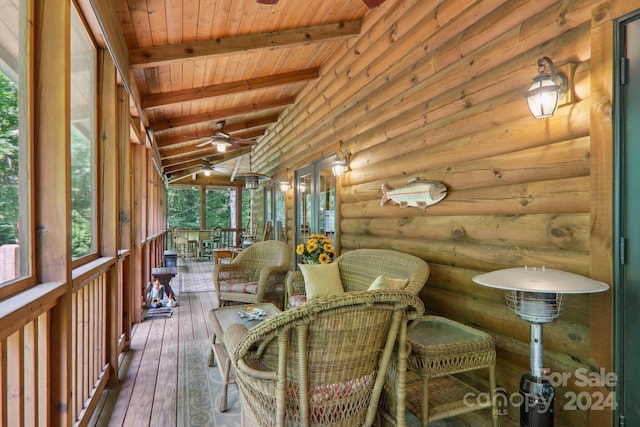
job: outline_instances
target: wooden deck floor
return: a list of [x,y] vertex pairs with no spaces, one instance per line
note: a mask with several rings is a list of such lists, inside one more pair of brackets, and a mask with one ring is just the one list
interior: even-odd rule
[[130,350],[121,355],[118,384],[104,392],[91,425],[102,426],[177,426],[178,388],[180,373],[178,367],[185,341],[210,338],[212,335],[206,320],[208,311],[215,306],[215,292],[180,292],[172,281],[172,286],[178,295],[179,304],[170,318],[147,320],[135,325],[132,334]]
[[[94,426],[151,426],[182,427],[177,419],[180,395],[178,390],[182,374],[179,370],[179,361],[183,354],[186,341],[211,338],[212,334],[207,321],[207,313],[216,303],[214,291],[202,291],[206,286],[206,282],[196,286],[197,292],[185,292],[172,282],[172,286],[178,294],[179,302],[171,318],[146,320],[133,327],[130,350],[120,356],[119,380],[116,385],[107,389],[101,397],[95,414],[89,425]],[[486,426],[490,425],[488,409],[463,416],[431,423],[435,426],[441,427]],[[501,425],[516,425],[505,417],[501,417]],[[210,267],[200,264],[198,268],[210,271]],[[209,277],[203,276],[201,280],[205,282]]]

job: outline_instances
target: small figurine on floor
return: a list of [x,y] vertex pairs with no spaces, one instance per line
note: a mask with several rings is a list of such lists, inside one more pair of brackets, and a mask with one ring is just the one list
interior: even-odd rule
[[148,308],[157,308],[162,307],[166,305],[167,301],[165,294],[165,290],[163,285],[161,285],[159,279],[156,278],[151,286],[151,283],[147,289],[147,297],[146,299]]

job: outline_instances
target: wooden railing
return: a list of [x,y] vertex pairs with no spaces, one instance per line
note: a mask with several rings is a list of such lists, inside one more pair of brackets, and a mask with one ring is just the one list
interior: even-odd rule
[[107,317],[108,304],[107,285],[109,275],[115,274],[115,260],[111,258],[101,258],[96,261],[89,263],[74,271],[73,290],[71,297],[71,386],[73,390],[72,399],[70,403],[72,419],[77,420],[81,418],[88,408],[95,406],[97,402],[93,402],[92,398],[98,398],[101,391],[106,384],[109,361],[107,354],[107,345],[108,329]]
[[46,283],[25,291],[0,303],[0,340],[4,357],[0,372],[0,385],[3,397],[0,403],[0,420],[2,425],[11,426],[34,425],[47,425],[49,409],[49,397],[47,393],[50,377],[49,361],[51,340],[50,331],[50,311],[56,306],[58,299],[65,293],[65,285],[61,283]]
[[[139,309],[140,296],[134,293],[131,253],[127,250],[120,252],[118,257],[102,257],[73,270],[72,284],[60,282],[40,284],[0,302],[0,345],[3,358],[0,364],[0,426],[62,425],[87,426],[96,407],[102,391],[117,371],[119,354],[127,349],[134,311]],[[145,256],[150,264],[159,265],[165,245],[163,233],[145,243]]]

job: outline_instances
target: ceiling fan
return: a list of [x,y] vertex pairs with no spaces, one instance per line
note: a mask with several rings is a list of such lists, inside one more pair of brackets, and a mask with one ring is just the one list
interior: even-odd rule
[[218,152],[223,152],[229,150],[237,150],[247,146],[257,145],[257,142],[253,140],[233,137],[224,131],[224,127],[226,122],[224,120],[216,122],[216,130],[210,139],[197,145],[199,147],[209,144],[215,145]]
[[215,168],[214,167],[209,161],[209,159],[203,159],[203,163],[201,167],[200,172],[204,173],[206,176],[210,176],[212,172],[213,172]]
[[[386,0],[363,0],[363,1],[370,9],[378,6],[384,2]],[[257,0],[257,3],[261,4],[272,5],[277,4],[279,0]]]

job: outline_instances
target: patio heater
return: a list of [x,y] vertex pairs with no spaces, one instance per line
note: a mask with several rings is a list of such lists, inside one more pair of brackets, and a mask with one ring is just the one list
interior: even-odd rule
[[237,178],[243,179],[245,182],[245,188],[250,191],[250,212],[249,231],[242,236],[243,241],[242,244],[242,248],[248,247],[255,242],[256,236],[253,235],[253,224],[255,193],[258,187],[259,181],[269,179],[269,176],[258,173],[248,172],[243,174],[237,175]]
[[553,404],[555,392],[543,369],[542,325],[553,321],[559,317],[563,294],[591,293],[606,291],[610,287],[601,282],[576,274],[545,268],[525,268],[513,268],[494,271],[473,277],[475,283],[489,287],[506,290],[506,304],[522,319],[531,324],[530,357],[530,372],[521,376],[519,391],[521,397],[520,416],[520,427],[553,427]]

